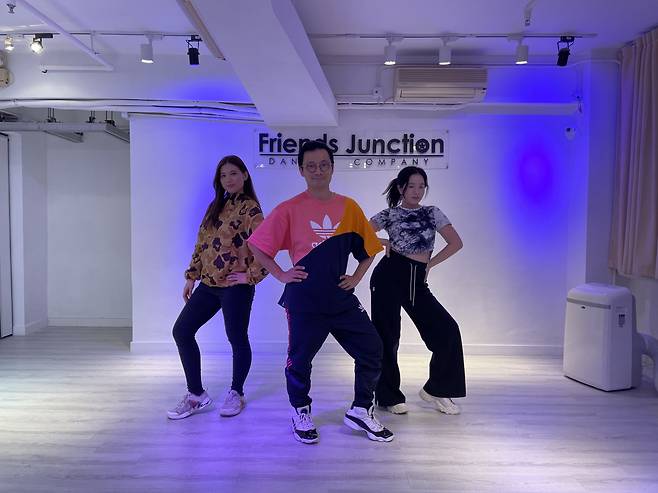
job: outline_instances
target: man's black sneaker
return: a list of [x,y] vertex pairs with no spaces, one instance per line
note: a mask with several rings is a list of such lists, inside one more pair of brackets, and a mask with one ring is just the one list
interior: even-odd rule
[[394,434],[380,423],[374,415],[374,405],[367,409],[365,408],[352,406],[346,413],[344,419],[344,423],[349,427],[358,431],[364,431],[369,439],[374,441],[389,442],[393,440]]
[[292,423],[293,434],[296,440],[306,444],[311,444],[319,442],[319,436],[311,417],[310,409],[310,405],[309,405],[298,408],[293,408]]

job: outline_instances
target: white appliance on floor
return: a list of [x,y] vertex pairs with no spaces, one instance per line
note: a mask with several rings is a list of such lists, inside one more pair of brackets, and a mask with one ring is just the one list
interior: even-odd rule
[[563,364],[564,374],[570,378],[605,391],[628,389],[632,386],[633,332],[632,294],[624,287],[592,283],[577,286],[569,291],[567,299]]

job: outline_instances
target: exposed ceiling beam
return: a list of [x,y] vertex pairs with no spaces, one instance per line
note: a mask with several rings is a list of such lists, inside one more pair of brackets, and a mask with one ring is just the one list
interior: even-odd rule
[[253,101],[266,124],[272,128],[291,126],[337,126],[336,102],[334,96],[291,0],[195,0],[194,5],[212,35],[218,42],[236,74]]
[[[20,6],[26,9],[51,28],[72,42],[76,46],[104,67],[104,70],[114,70],[113,65],[108,62],[105,58],[74,36],[52,19],[34,7],[26,0],[16,0]],[[55,70],[55,66],[50,66],[50,70]],[[67,66],[67,70],[71,70],[71,66]]]
[[179,6],[190,22],[198,31],[204,43],[212,54],[218,59],[225,60],[225,56],[224,55],[218,46],[215,40],[208,30],[208,29],[191,0],[176,0]]

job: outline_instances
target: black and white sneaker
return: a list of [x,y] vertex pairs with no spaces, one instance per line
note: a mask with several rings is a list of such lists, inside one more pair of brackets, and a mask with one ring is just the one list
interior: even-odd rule
[[374,405],[368,409],[353,406],[346,413],[344,419],[344,423],[349,427],[355,430],[366,432],[367,436],[370,440],[384,442],[389,442],[393,440],[394,434],[380,423],[374,415]]
[[298,408],[293,408],[292,423],[292,428],[295,439],[303,443],[308,444],[318,443],[319,439],[319,436],[312,419],[311,414],[310,405]]

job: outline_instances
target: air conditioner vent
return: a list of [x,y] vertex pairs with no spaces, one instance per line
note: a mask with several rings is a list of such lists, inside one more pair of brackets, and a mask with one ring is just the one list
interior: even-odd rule
[[395,101],[404,102],[421,102],[443,104],[461,104],[482,101],[486,95],[487,83],[487,71],[483,68],[456,68],[434,67],[419,67],[401,66],[396,68],[395,79]]

